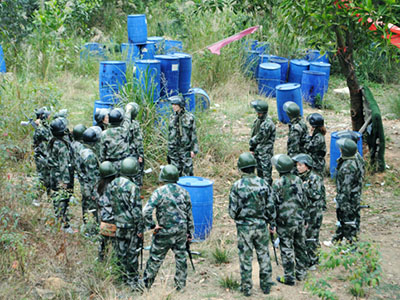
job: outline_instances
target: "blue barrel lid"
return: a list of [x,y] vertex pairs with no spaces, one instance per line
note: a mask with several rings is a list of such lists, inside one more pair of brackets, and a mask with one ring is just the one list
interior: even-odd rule
[[136,60],[136,63],[151,64],[160,63],[160,61],[156,59],[139,59],[141,60]]
[[183,176],[185,177],[180,177],[178,182],[177,183],[182,186],[202,187],[209,186],[214,184],[214,182],[208,179],[200,177],[194,176]]
[[116,65],[122,64],[126,65],[126,62],[124,61],[101,61],[100,64],[109,64],[107,65],[118,64]]
[[179,59],[179,58],[173,55],[169,54],[163,54],[159,55],[155,55],[154,57],[155,59],[168,60],[175,60]]
[[287,63],[289,60],[287,58],[279,57],[272,57],[268,60],[271,62],[282,63]]
[[326,67],[330,67],[331,65],[330,63],[320,62],[312,62],[309,64],[313,65]]
[[170,54],[178,57],[181,58],[192,58],[192,55],[188,54],[189,53],[178,52],[174,52]]
[[163,41],[164,39],[164,37],[152,36],[150,37],[148,37],[147,40],[150,41]]
[[189,89],[187,93],[183,93],[183,96],[194,94],[196,93],[192,90],[194,89]]
[[294,59],[289,62],[292,64],[293,64],[301,66],[308,66],[311,64],[308,61],[304,60],[296,59]]
[[246,52],[249,53],[255,54],[259,54],[259,51],[256,50],[246,49]]
[[284,83],[286,84],[281,84],[276,86],[276,89],[279,90],[293,90],[299,88],[300,88],[301,85],[298,83]]
[[304,74],[306,73],[307,74],[320,76],[324,76],[325,78],[326,73],[312,70],[304,70],[303,73]]
[[278,64],[276,63],[272,63],[266,62],[268,63],[261,63],[259,67],[264,69],[273,70],[279,69],[282,67]]
[[133,15],[128,15],[128,18],[132,17],[130,18],[140,17],[147,16],[144,14],[131,14]]
[[331,133],[331,136],[337,138],[338,136],[339,135],[345,133],[350,133],[348,132],[356,133],[359,138],[363,137],[362,136],[362,134],[361,133],[357,131],[347,130],[344,130],[340,131],[336,131]]

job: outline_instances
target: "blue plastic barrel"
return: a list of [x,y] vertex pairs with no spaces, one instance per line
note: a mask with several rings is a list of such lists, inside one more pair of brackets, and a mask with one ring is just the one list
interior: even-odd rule
[[245,75],[249,77],[256,78],[258,74],[258,67],[260,60],[259,52],[255,50],[245,50],[245,56],[244,71]]
[[140,46],[136,44],[127,43],[123,43],[122,42],[121,47],[122,58],[128,62],[129,63],[133,64],[135,61],[135,60],[140,59]]
[[184,53],[180,53],[176,52],[177,53],[173,53],[173,55],[179,58],[179,92],[183,94],[188,93],[191,84],[192,62],[192,56],[188,54]]
[[196,111],[203,111],[210,108],[211,102],[208,94],[204,90],[200,88],[194,87],[189,90],[194,92],[195,100]]
[[147,37],[147,41],[154,42],[155,44],[155,55],[162,54],[164,53],[164,47],[165,41],[164,37],[151,36],[153,37]]
[[301,84],[303,72],[309,69],[310,63],[305,60],[301,60],[295,59],[290,61],[288,77],[288,82],[293,83],[297,83]]
[[[331,134],[330,149],[330,174],[331,178],[335,177],[336,174],[337,160],[340,156],[340,150],[336,143],[339,138],[338,134],[342,132],[347,132],[345,131],[340,131],[338,132],[332,132]],[[358,141],[357,142],[358,151],[362,157],[363,154],[362,143],[362,137],[361,133],[357,132],[356,132],[359,137]]]
[[80,54],[80,59],[88,59],[88,57],[96,57],[102,59],[106,59],[105,47],[103,44],[95,43],[85,43],[82,48]]
[[137,60],[135,65],[136,67],[135,76],[138,81],[141,88],[142,93],[142,98],[151,97],[153,98],[153,102],[157,102],[160,97],[160,89],[161,83],[160,85],[161,71],[161,64],[159,60],[153,60],[147,59],[145,60]]
[[276,95],[275,91],[275,87],[280,84],[281,74],[281,65],[274,63],[264,63],[259,65],[258,82],[258,91],[260,95],[264,95],[267,97],[275,97]]
[[284,103],[291,101],[295,102],[300,107],[300,111],[301,117],[303,114],[303,109],[301,93],[300,84],[296,83],[287,83],[276,86],[276,91],[277,107],[278,117],[281,122],[286,124],[291,122],[283,108]]
[[281,72],[280,83],[285,83],[287,80],[287,73],[288,69],[289,61],[287,58],[279,57],[271,57],[269,60],[270,63],[275,63],[280,65],[281,67]]
[[164,50],[166,54],[171,53],[177,52],[181,52],[183,49],[183,45],[182,41],[174,40],[168,40],[166,39],[164,43]]
[[258,49],[257,48],[258,40],[250,39],[244,39],[242,43],[243,47],[243,49],[254,50]]
[[119,93],[119,88],[126,83],[126,61],[101,61],[99,69],[99,83],[100,101],[110,103],[114,103],[118,101],[118,98],[114,95]]
[[179,58],[173,55],[155,55],[155,59],[159,60],[161,63],[161,85],[160,96],[161,98],[165,97],[169,97],[178,94],[179,90]]
[[260,54],[268,53],[270,49],[270,43],[266,42],[261,42],[259,41],[256,46],[254,50],[257,50],[259,53]]
[[189,92],[183,94],[183,96],[185,100],[186,106],[186,110],[192,112],[194,112],[196,109],[195,93],[191,90],[187,91]]
[[323,99],[324,93],[324,87],[325,73],[321,72],[313,71],[303,71],[302,81],[301,86],[302,95],[303,99],[313,107],[317,106],[316,105],[316,99],[317,95],[319,95],[321,103],[317,103],[318,106],[320,106]]
[[213,183],[211,180],[200,177],[192,176],[185,176],[180,178],[177,184],[185,189],[189,192],[192,206],[192,211],[195,229],[194,234],[194,239],[204,240],[208,237],[210,233],[212,228],[213,218]]
[[329,63],[321,62],[314,62],[310,63],[310,70],[315,71],[321,72],[325,73],[324,89],[325,93],[328,89],[330,73],[330,69],[331,65]]
[[144,14],[138,14],[134,15],[128,15],[127,24],[128,37],[129,43],[136,44],[142,44],[146,43],[147,39],[147,24],[146,15]]
[[156,112],[155,125],[156,127],[162,134],[167,135],[168,133],[168,128],[169,118],[173,111],[170,102],[166,99],[159,99],[156,103]]
[[140,54],[141,52],[140,58],[143,59],[154,59],[155,51],[155,44],[156,43],[147,41],[146,43],[140,46]]
[[328,52],[326,52],[323,54],[318,50],[313,50],[311,49],[307,51],[306,57],[305,59],[310,62],[322,62],[329,63],[329,59]]
[[100,109],[111,109],[113,108],[113,104],[111,103],[103,102],[98,100],[94,102],[93,117],[93,125],[96,125],[96,122],[94,118],[95,116],[96,111]]
[[1,45],[0,46],[0,73],[5,73],[6,71],[6,64],[5,62],[3,49]]

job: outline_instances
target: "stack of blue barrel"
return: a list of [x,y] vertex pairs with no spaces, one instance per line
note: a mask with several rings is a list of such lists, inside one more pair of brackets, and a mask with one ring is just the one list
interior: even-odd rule
[[0,73],[5,73],[6,71],[6,64],[5,62],[3,49],[0,43]]
[[106,49],[105,45],[98,43],[91,42],[89,43],[85,43],[81,50],[80,57],[81,60],[85,59],[86,60],[90,57],[94,58],[103,59],[107,59],[106,53]]

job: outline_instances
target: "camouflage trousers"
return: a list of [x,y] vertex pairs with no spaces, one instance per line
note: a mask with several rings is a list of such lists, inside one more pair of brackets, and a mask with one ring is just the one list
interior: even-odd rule
[[106,252],[109,245],[111,245],[115,248],[114,244],[116,240],[114,237],[105,236],[100,234],[99,236],[99,240],[98,255],[99,261],[104,261],[105,255]]
[[171,151],[168,153],[168,157],[172,165],[176,166],[179,172],[179,176],[193,176],[193,160],[192,160],[190,151],[186,151],[182,149],[178,149],[178,150],[171,152]]
[[113,244],[115,253],[117,257],[118,265],[121,266],[123,273],[121,277],[126,283],[134,285],[137,284],[139,279],[138,262],[139,249],[138,248],[140,238],[137,235],[137,229],[117,228],[116,235],[115,239]]
[[70,192],[64,189],[58,189],[60,190],[52,191],[51,195],[51,199],[52,199],[56,218],[65,226],[63,227],[68,227],[69,225],[69,220],[68,211],[71,194]]
[[241,292],[249,292],[252,288],[252,269],[253,249],[255,249],[259,266],[259,270],[260,286],[262,290],[267,290],[273,283],[271,279],[272,270],[268,247],[269,239],[267,224],[261,224],[259,225],[237,225],[238,246],[241,278]]
[[37,173],[40,182],[48,191],[50,188],[50,171],[45,160],[35,157],[35,161]]
[[312,265],[318,264],[319,259],[318,254],[318,250],[320,246],[319,236],[320,228],[322,224],[323,214],[322,208],[316,207],[310,208],[310,222],[306,231],[306,248],[308,256],[309,262],[309,266],[314,266]]
[[166,255],[170,248],[175,253],[176,271],[174,281],[176,288],[181,289],[186,285],[187,271],[186,246],[187,236],[186,231],[170,231],[163,229],[153,236],[150,252],[150,256],[147,262],[145,271],[144,272],[144,282],[147,288],[150,288],[154,281]]
[[360,210],[358,204],[357,207],[347,207],[344,209],[337,209],[337,218],[339,222],[334,236],[332,240],[334,242],[341,241],[344,237],[350,242],[356,240],[357,236],[360,226]]
[[88,213],[91,212],[97,222],[98,218],[97,207],[96,199],[93,199],[93,192],[94,186],[91,186],[93,185],[85,183],[81,188],[82,199],[81,203],[82,207],[82,215],[84,223],[86,223],[88,218]]
[[284,267],[284,277],[285,281],[292,282],[296,279],[299,280],[303,280],[305,277],[308,264],[308,257],[306,252],[305,239],[305,230],[303,225],[292,227],[280,227],[278,224],[277,231],[280,241],[280,247],[283,269]]
[[270,155],[255,155],[255,156],[257,163],[257,175],[260,177],[265,179],[271,186],[272,182],[272,165],[271,160],[272,156]]

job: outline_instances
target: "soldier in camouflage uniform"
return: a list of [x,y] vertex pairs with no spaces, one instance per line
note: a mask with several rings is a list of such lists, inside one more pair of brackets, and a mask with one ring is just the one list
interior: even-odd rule
[[360,203],[362,183],[362,173],[357,163],[355,156],[357,152],[357,144],[350,139],[346,138],[342,138],[337,141],[338,148],[339,146],[341,153],[340,159],[339,157],[336,170],[336,186],[337,192],[335,200],[336,200],[336,209],[338,221],[338,226],[332,241],[337,242],[345,238],[351,243],[356,239],[359,228],[360,216]]
[[52,198],[56,216],[62,223],[66,232],[73,232],[69,225],[68,212],[69,202],[73,188],[74,173],[73,166],[73,156],[70,143],[65,138],[66,128],[66,124],[62,119],[58,118],[51,122],[50,127],[53,136],[48,145],[48,151],[49,155],[48,159],[48,163],[50,170],[50,181],[52,193],[50,198]]
[[[357,144],[359,139],[360,139],[357,133],[357,132],[352,131],[348,130],[349,131],[344,131],[338,132],[338,139],[343,138],[348,138],[352,140],[353,142]],[[365,175],[365,162],[363,158],[358,151],[357,151],[355,155],[355,158],[357,162],[358,167],[360,170],[362,179],[364,179]]]
[[39,179],[42,185],[45,187],[48,194],[50,193],[50,183],[49,170],[47,161],[48,153],[47,151],[48,143],[52,137],[50,127],[48,121],[50,114],[46,107],[38,109],[35,112],[37,119],[35,122],[37,126],[34,133],[33,138],[34,158]]
[[109,116],[110,110],[105,108],[101,108],[96,110],[94,117],[96,123],[95,126],[97,126],[101,128],[101,130],[106,130],[109,123]]
[[139,172],[139,168],[137,160],[133,158],[127,158],[122,161],[121,165],[120,176],[113,180],[108,186],[106,190],[105,195],[111,202],[114,219],[117,228],[116,233],[116,239],[114,245],[114,249],[118,259],[118,263],[122,266],[124,273],[122,279],[126,281],[132,288],[137,289],[139,277],[138,266],[138,255],[139,251],[138,246],[143,238],[143,228],[142,205],[140,195],[139,187],[132,182],[132,178]]
[[174,112],[171,115],[169,121],[168,148],[168,162],[177,167],[180,176],[193,176],[193,162],[192,160],[199,150],[197,139],[195,120],[193,114],[185,111],[185,104],[184,99],[180,96],[174,96],[169,98],[171,104]]
[[325,166],[326,145],[325,140],[326,129],[324,125],[324,120],[322,116],[318,113],[314,113],[306,117],[311,126],[311,137],[307,141],[305,145],[305,153],[309,154],[312,158],[313,162],[313,170],[319,173],[322,177],[324,176]]
[[275,138],[275,126],[271,119],[267,116],[268,110],[268,106],[267,102],[260,100],[256,100],[251,102],[251,104],[257,112],[258,118],[254,121],[251,132],[251,138],[249,142],[250,150],[254,155],[257,162],[257,175],[260,177],[266,179],[270,186],[272,183],[272,170],[271,159],[273,155],[273,150]]
[[295,102],[289,101],[283,105],[284,112],[285,111],[290,119],[289,130],[287,145],[287,155],[291,157],[297,154],[306,153],[305,149],[305,145],[307,140],[308,134],[308,130],[307,126],[300,115],[300,108]]
[[272,190],[267,181],[255,175],[254,171],[257,164],[255,158],[250,152],[240,154],[238,162],[238,167],[243,173],[242,178],[234,183],[231,189],[229,199],[229,214],[231,218],[235,220],[237,231],[241,278],[241,290],[245,296],[250,296],[252,287],[252,266],[253,248],[255,249],[260,269],[260,286],[264,294],[270,294],[271,285],[274,284],[271,279],[272,270],[268,246],[269,239],[268,228],[268,223],[270,232],[274,232],[276,216]]
[[78,175],[79,177],[78,167],[79,169],[78,163],[79,165],[79,152],[84,148],[82,143],[82,139],[84,131],[87,129],[85,125],[81,124],[77,124],[73,129],[72,135],[73,137],[73,141],[71,142],[71,146],[74,156],[74,168]]
[[297,164],[297,168],[299,175],[303,182],[303,189],[308,201],[309,207],[307,208],[309,216],[309,221],[308,226],[306,229],[306,244],[309,261],[309,268],[314,269],[316,264],[318,264],[318,248],[320,247],[319,236],[320,229],[323,217],[323,212],[326,208],[326,194],[323,179],[317,172],[315,172],[313,167],[314,163],[310,155],[306,154],[299,154],[293,157],[293,159]]
[[[100,174],[101,179],[97,185],[97,190],[98,206],[100,221],[110,224],[115,224],[114,216],[110,199],[107,196],[105,192],[110,182],[114,181],[117,172],[112,163],[107,161],[101,163],[99,168]],[[99,261],[103,261],[104,259],[106,249],[109,244],[114,245],[115,237],[112,237],[112,234],[104,235],[100,230],[100,236],[98,257]],[[110,193],[107,194],[110,195]]]
[[92,126],[84,131],[83,136],[83,147],[78,154],[79,158],[79,165],[80,181],[82,197],[82,212],[84,223],[86,223],[88,216],[88,212],[91,212],[96,220],[98,220],[97,207],[97,195],[95,190],[95,186],[100,178],[98,157],[95,153],[95,146],[98,142],[100,137],[98,133]]
[[[180,290],[186,285],[187,271],[186,248],[186,242],[191,240],[194,229],[192,210],[189,193],[184,189],[175,183],[179,180],[179,174],[177,168],[172,165],[166,165],[160,172],[159,180],[166,183],[154,191],[143,210],[145,225],[147,229],[154,229],[150,254],[144,274],[144,284],[147,288],[151,287],[169,249],[175,253],[176,271],[174,280],[176,289]],[[152,215],[154,208],[156,210],[157,226],[154,221]]]
[[280,154],[272,157],[272,163],[280,174],[280,178],[273,183],[273,190],[276,195],[275,202],[277,231],[280,241],[280,247],[282,260],[282,264],[284,269],[284,277],[277,277],[277,281],[289,285],[295,285],[295,279],[300,281],[304,279],[306,275],[306,271],[308,264],[308,260],[305,243],[305,224],[309,222],[306,208],[308,207],[307,199],[304,194],[302,181],[299,177],[291,173],[294,166],[293,160],[288,155]]
[[100,147],[100,161],[102,162],[107,160],[112,162],[119,173],[121,161],[129,156],[129,150],[130,146],[129,139],[129,126],[131,119],[131,114],[128,110],[124,118],[124,110],[121,108],[116,108],[111,111],[109,115],[109,121],[110,125],[106,130],[102,132],[101,136]]
[[[129,143],[130,145],[129,149],[130,157],[134,157],[138,160],[140,168],[140,172],[135,179],[135,182],[139,184],[139,186],[143,186],[144,162],[144,155],[143,140],[142,133],[139,122],[135,120],[136,117],[139,111],[139,104],[132,102],[127,105],[126,110],[131,110],[131,121],[129,127],[129,135],[130,139]],[[131,108],[127,107],[131,105]]]

